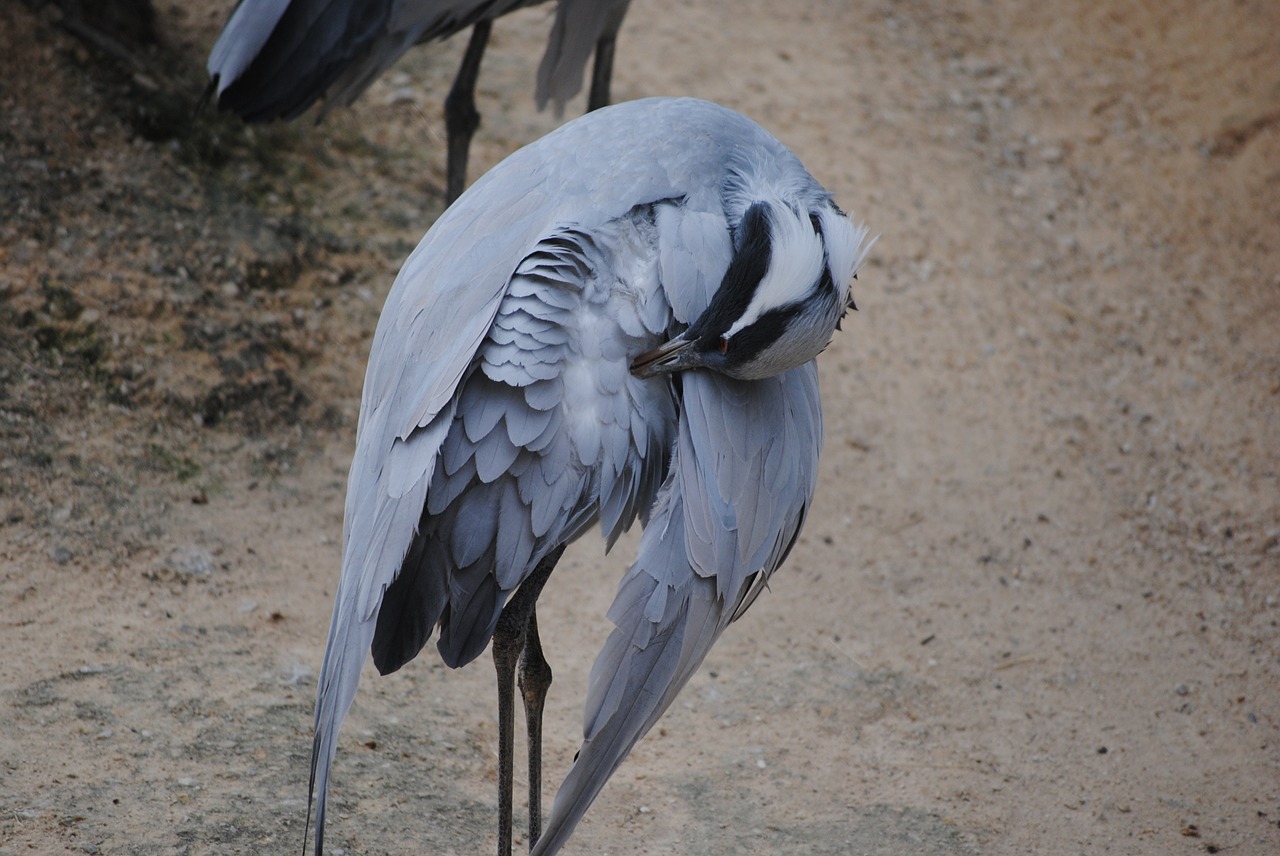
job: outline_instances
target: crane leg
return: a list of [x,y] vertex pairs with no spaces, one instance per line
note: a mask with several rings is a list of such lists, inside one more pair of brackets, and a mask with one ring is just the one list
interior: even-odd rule
[[[525,658],[530,626],[536,641],[536,622],[533,618],[537,598],[564,550],[563,544],[543,558],[519,587],[503,609],[493,636],[492,647],[498,687],[499,741],[498,813],[499,817],[498,856],[511,856],[512,844],[514,725],[514,695],[516,670],[523,660],[528,664],[523,667],[524,672],[538,673],[537,660],[545,672],[541,692],[543,699],[550,682],[550,670],[542,657],[540,643],[535,641],[536,654],[531,661]],[[540,829],[540,816],[535,819],[534,805],[541,805],[531,780],[530,813],[530,830]],[[537,674],[521,675],[522,695],[525,686],[536,687],[539,682]],[[540,774],[541,704],[537,716],[537,746],[538,768]],[[531,732],[529,743],[531,777],[534,769],[534,736]],[[526,694],[526,720],[531,717]]]
[[482,60],[491,30],[491,21],[484,20],[475,24],[459,70],[452,87],[445,101],[445,118],[447,141],[447,175],[446,202],[451,204],[462,192],[466,184],[466,173],[470,141],[480,122],[480,115],[475,105],[474,94]]
[[531,850],[541,834],[541,800],[542,722],[546,696],[552,681],[552,671],[543,654],[538,633],[535,610],[530,611],[524,650],[520,664],[519,685],[524,701],[528,742],[529,809],[528,813],[529,833],[529,845]]

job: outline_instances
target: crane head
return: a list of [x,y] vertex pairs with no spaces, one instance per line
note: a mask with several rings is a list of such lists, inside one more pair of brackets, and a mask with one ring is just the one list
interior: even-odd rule
[[664,344],[633,359],[630,371],[639,378],[695,369],[711,369],[739,379],[757,379],[775,375],[814,359],[828,344],[842,316],[852,305],[850,283],[870,246],[865,226],[856,226],[830,201],[804,212],[778,199],[758,200],[748,206],[736,230],[734,255],[707,309],[682,332]]

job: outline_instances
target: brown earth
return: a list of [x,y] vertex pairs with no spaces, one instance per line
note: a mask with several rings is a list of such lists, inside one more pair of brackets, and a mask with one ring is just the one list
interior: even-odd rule
[[[1280,5],[1267,0],[1088,3],[635,0],[619,49],[615,99],[690,93],[729,104],[768,126],[882,238],[855,289],[860,309],[821,361],[828,417],[824,478],[805,534],[771,590],[723,640],[659,727],[636,748],[585,820],[566,852],[624,854],[1278,854],[1280,845]],[[303,841],[311,701],[337,570],[344,482],[370,333],[397,266],[442,208],[441,100],[463,44],[413,52],[355,106],[315,124],[248,130],[223,115],[190,119],[208,53],[230,1],[165,2],[148,35],[81,26],[49,6],[5,3],[0,16],[0,852],[145,854],[296,852]],[[330,842],[353,853],[491,852],[495,732],[490,668],[451,673],[427,655],[391,679],[366,679],[340,744]],[[577,745],[585,674],[609,627],[603,615],[635,540],[605,558],[590,538],[571,551],[543,597],[543,624],[556,673],[547,728],[551,770],[563,771]],[[474,174],[557,123],[533,110],[531,77],[550,21],[543,7],[501,21],[485,64]]]

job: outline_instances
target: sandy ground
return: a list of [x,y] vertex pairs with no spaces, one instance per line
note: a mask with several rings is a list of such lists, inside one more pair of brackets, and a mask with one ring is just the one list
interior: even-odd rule
[[[839,0],[635,0],[619,49],[614,98],[693,93],[742,110],[772,130],[882,238],[856,288],[860,309],[820,362],[828,415],[823,481],[805,534],[772,588],[724,638],[667,716],[617,773],[565,852],[587,854],[1273,854],[1280,849],[1280,5],[1266,0],[1038,4],[1021,0],[856,3]],[[8,3],[0,13],[0,852],[140,854],[297,852],[303,838],[311,700],[337,572],[343,490],[369,336],[397,265],[442,208],[441,100],[462,45],[413,52],[355,107],[323,122],[254,130],[211,114],[186,127],[206,56],[230,1],[159,5],[154,46],[113,56],[69,33],[55,10]],[[453,674],[427,655],[390,679],[367,678],[341,740],[329,841],[349,853],[485,853],[493,847],[495,727],[491,670],[482,663]],[[541,601],[555,675],[547,729],[551,788],[577,748],[585,673],[609,628],[603,615],[634,541],[607,557],[589,538],[569,552]],[[531,78],[549,22],[545,7],[502,21],[485,64],[473,175],[557,123],[533,111]]]

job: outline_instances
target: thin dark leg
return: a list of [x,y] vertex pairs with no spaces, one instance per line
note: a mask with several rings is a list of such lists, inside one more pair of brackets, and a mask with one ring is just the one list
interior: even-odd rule
[[541,834],[541,768],[542,722],[546,696],[552,681],[552,671],[543,654],[538,633],[535,608],[530,613],[526,628],[525,646],[520,665],[519,685],[524,701],[528,742],[529,810],[529,847],[533,848]]
[[531,574],[524,580],[503,609],[493,636],[492,646],[498,686],[499,740],[499,777],[498,781],[499,835],[498,856],[512,856],[512,794],[514,739],[514,706],[515,672],[526,645],[528,627],[539,595],[564,549],[561,545],[542,559]]
[[480,115],[475,105],[474,95],[480,67],[491,29],[491,22],[486,20],[474,25],[469,43],[454,83],[445,101],[445,116],[447,139],[447,203],[451,203],[462,193],[466,183],[466,173],[470,141],[480,122]]
[[493,637],[492,650],[497,676],[499,735],[498,807],[498,856],[512,856],[512,797],[514,720],[514,678],[523,642],[503,627],[505,622],[501,619]]
[[596,46],[591,88],[588,99],[588,113],[610,104],[610,87],[616,42],[616,31],[600,38]]

